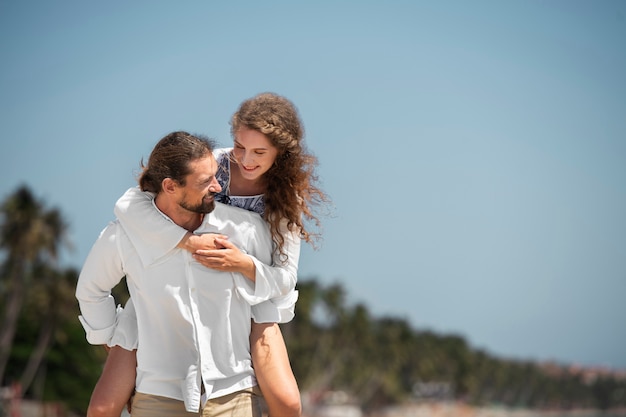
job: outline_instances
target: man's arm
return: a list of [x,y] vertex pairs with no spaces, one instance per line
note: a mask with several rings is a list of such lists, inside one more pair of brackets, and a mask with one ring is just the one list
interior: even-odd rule
[[112,336],[116,322],[116,310],[115,301],[111,294],[111,289],[121,281],[125,274],[122,267],[122,263],[117,244],[117,233],[120,226],[116,223],[111,223],[103,231],[93,246],[85,262],[77,283],[76,294],[82,315],[78,317],[85,329],[88,342],[92,344],[106,344]]

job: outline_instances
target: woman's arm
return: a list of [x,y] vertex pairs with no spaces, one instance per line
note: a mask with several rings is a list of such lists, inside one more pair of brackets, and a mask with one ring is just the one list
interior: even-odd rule
[[255,282],[254,298],[249,301],[254,304],[279,297],[287,296],[295,290],[300,252],[301,240],[298,233],[288,230],[285,222],[281,226],[281,232],[285,240],[283,248],[283,255],[274,250],[272,258],[272,265],[267,265],[250,255],[243,253],[231,243],[222,238],[215,238],[216,245],[223,249],[209,250],[197,250],[194,254],[194,258],[200,263],[207,267],[230,272],[240,272],[249,279]]
[[[286,222],[280,224],[285,241],[283,250],[287,258],[282,257],[275,250],[273,256],[273,265],[275,266],[270,267],[261,263],[257,262],[259,275],[266,274],[266,276],[273,275],[273,282],[283,283],[282,287],[277,286],[273,289],[281,291],[281,295],[272,297],[267,301],[252,306],[252,313],[254,322],[259,323],[285,323],[291,321],[295,315],[295,305],[298,299],[298,292],[295,288],[297,280],[297,275],[301,241],[299,234],[287,230],[286,226]],[[263,288],[262,284],[257,283],[257,288]]]
[[[194,235],[171,221],[157,210],[153,203],[154,194],[142,191],[137,186],[127,190],[123,196],[115,203],[114,212],[130,239],[137,249],[144,264],[149,264],[163,256],[175,247],[181,248],[191,252],[201,249],[215,249],[215,237],[226,237],[222,235],[214,234]],[[150,242],[150,245],[144,245],[143,242]]]
[[[284,254],[280,254],[278,250],[274,250],[272,266],[265,265],[253,258],[256,268],[256,286],[265,285],[271,288],[272,298],[279,296],[285,296],[294,290],[297,282],[298,265],[299,261],[301,245],[301,241],[299,233],[288,229],[286,219],[281,224],[280,232],[284,239],[283,250]],[[260,284],[261,281],[265,281],[265,284]]]
[[[153,204],[154,194],[142,191],[137,187],[128,189],[125,193],[115,204],[114,212],[129,238],[137,250],[144,265],[150,264],[175,248],[187,232],[184,228],[180,227],[161,214]],[[147,246],[145,242],[151,242]]]

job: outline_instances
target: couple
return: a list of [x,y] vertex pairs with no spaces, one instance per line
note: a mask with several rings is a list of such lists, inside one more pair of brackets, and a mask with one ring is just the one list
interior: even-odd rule
[[[76,293],[89,343],[111,345],[104,371],[93,393],[88,412],[88,416],[118,416],[136,387],[132,405],[132,416],[188,416],[200,412],[206,416],[260,416],[259,384],[272,416],[300,415],[300,397],[277,322],[291,321],[297,294],[295,287],[301,238],[310,243],[315,236],[303,224],[304,219],[318,221],[312,213],[313,206],[328,199],[315,184],[315,158],[307,153],[302,142],[303,128],[296,109],[289,100],[269,92],[245,101],[231,119],[234,148],[217,151],[209,140],[179,131],[166,136],[155,147],[139,179],[140,190],[131,188],[116,204],[117,220],[106,227],[95,243],[80,274]],[[110,291],[125,276],[133,301],[118,315]]]

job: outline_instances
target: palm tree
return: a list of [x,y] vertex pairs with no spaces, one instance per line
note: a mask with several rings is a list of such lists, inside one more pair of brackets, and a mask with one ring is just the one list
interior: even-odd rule
[[39,325],[36,341],[20,380],[22,392],[27,392],[45,360],[45,356],[55,339],[55,334],[60,334],[59,324],[66,321],[75,320],[74,310],[66,307],[75,302],[74,291],[78,275],[77,270],[69,269],[61,272],[42,264],[35,269],[37,278],[26,301],[30,307],[26,307],[35,320]]
[[36,265],[56,264],[61,243],[66,243],[67,226],[59,211],[55,209],[49,210],[33,196],[31,192],[26,186],[22,186],[2,204],[0,211],[2,222],[0,226],[0,250],[5,251],[5,258],[1,271],[0,297],[5,308],[0,313],[0,326],[3,330],[0,336],[0,382],[4,379],[6,367],[15,335],[17,324],[24,302],[27,290],[33,279],[33,272]]

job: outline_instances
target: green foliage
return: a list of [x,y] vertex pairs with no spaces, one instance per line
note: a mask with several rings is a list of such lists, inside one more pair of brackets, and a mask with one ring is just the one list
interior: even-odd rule
[[[106,355],[105,350],[101,347],[91,346],[86,342],[84,330],[78,321],[78,308],[75,302],[63,307],[66,313],[65,318],[59,323],[54,332],[54,341],[48,349],[35,377],[35,383],[24,393],[26,398],[62,402],[70,409],[83,414],[86,410],[92,390],[101,372]],[[18,330],[12,348],[4,380],[5,385],[19,381],[36,345],[39,332],[39,322],[33,319],[37,310],[36,305],[28,305],[23,311],[18,324]]]
[[106,352],[103,347],[90,345],[86,342],[84,331],[80,325],[76,326],[76,320],[64,323],[63,338],[59,338],[47,355],[47,372],[48,376],[46,379],[43,399],[47,401],[60,401],[65,402],[68,408],[82,413],[86,411],[92,391],[101,373],[103,364],[106,358]]
[[0,315],[3,331],[0,341],[0,385],[5,386],[20,382],[24,396],[31,399],[62,402],[73,411],[82,412],[86,410],[91,392],[100,373],[105,356],[103,348],[97,350],[86,342],[84,331],[78,320],[78,307],[74,294],[78,273],[74,269],[61,270],[56,263],[57,255],[63,246],[70,247],[66,240],[66,223],[58,210],[47,208],[43,202],[37,200],[28,188],[20,187],[2,203],[0,214],[0,247],[2,263],[0,267]]
[[588,379],[589,371],[583,369],[571,370],[567,367],[501,359],[471,348],[463,338],[456,335],[440,335],[427,331],[414,330],[406,320],[387,317],[373,319],[364,305],[349,306],[345,304],[345,291],[340,285],[322,286],[315,280],[299,281],[300,298],[296,308],[296,318],[290,323],[282,325],[294,372],[302,390],[310,392],[316,397],[329,390],[344,390],[361,401],[363,407],[368,409],[409,400],[423,399],[462,400],[475,404],[496,404],[517,407],[567,409],[578,408],[591,408],[606,409],[626,406],[626,379],[610,374],[604,378]]

